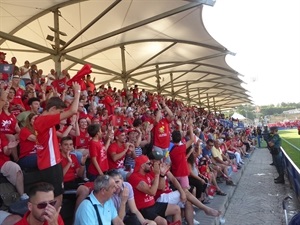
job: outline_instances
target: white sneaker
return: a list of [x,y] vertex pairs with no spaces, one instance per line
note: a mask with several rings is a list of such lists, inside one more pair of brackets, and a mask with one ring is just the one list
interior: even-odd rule
[[29,196],[25,193],[23,193],[20,197],[21,200],[25,200],[29,199]]
[[193,222],[194,220],[194,225],[200,225],[200,222],[194,219]]
[[244,165],[244,162],[242,161],[240,161],[240,164]]

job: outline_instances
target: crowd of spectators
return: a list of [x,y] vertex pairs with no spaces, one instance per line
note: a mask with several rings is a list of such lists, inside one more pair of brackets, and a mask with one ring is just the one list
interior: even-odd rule
[[[196,106],[189,106],[177,99],[171,99],[158,93],[149,92],[139,88],[138,85],[120,90],[104,84],[97,87],[89,74],[76,81],[78,85],[68,86],[67,82],[71,79],[67,69],[57,73],[53,68],[46,77],[42,70],[26,61],[22,67],[16,67],[16,60],[14,56],[10,61],[14,66],[12,74],[0,73],[0,89],[1,93],[0,110],[0,132],[1,136],[0,155],[0,167],[2,175],[15,185],[22,199],[28,198],[23,188],[24,182],[22,171],[44,170],[38,163],[39,153],[44,150],[38,139],[38,134],[42,129],[41,125],[51,121],[39,121],[40,114],[50,109],[49,102],[54,106],[59,98],[61,102],[59,114],[76,107],[76,113],[70,112],[66,118],[60,116],[60,121],[56,125],[55,132],[61,153],[60,157],[56,158],[61,165],[65,189],[77,189],[75,224],[93,224],[98,218],[92,204],[98,199],[101,204],[116,205],[115,211],[105,218],[100,213],[101,219],[116,224],[122,224],[133,212],[137,219],[137,224],[167,224],[166,218],[172,217],[173,221],[182,221],[184,217],[188,224],[198,224],[193,218],[193,204],[205,211],[208,215],[219,216],[220,212],[206,206],[212,199],[211,187],[215,187],[216,195],[226,196],[217,183],[225,181],[227,185],[234,185],[228,173],[228,167],[239,169],[244,165],[243,158],[247,156],[256,144],[253,138],[253,128],[249,127],[239,132],[218,122],[225,119],[223,114],[216,114]],[[4,52],[0,52],[0,64],[6,64]],[[123,202],[128,203],[131,213],[124,211]],[[90,194],[91,205],[84,200]],[[180,213],[181,208],[186,208],[182,217]],[[78,105],[74,102],[79,95]],[[111,174],[109,179],[106,174]],[[54,191],[55,198],[58,194]],[[114,199],[113,203],[108,199]]]

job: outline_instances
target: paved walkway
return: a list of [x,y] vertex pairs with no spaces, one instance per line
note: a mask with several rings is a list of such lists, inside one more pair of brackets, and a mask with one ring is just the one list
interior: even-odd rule
[[[285,225],[284,212],[282,206],[282,202],[285,197],[289,195],[293,197],[293,200],[289,200],[286,205],[289,219],[300,210],[299,204],[292,189],[291,189],[288,181],[284,184],[275,184],[273,180],[277,175],[275,167],[269,165],[271,162],[271,156],[269,151],[265,148],[253,150],[254,151],[249,159],[245,159],[245,166],[238,172],[232,174],[232,178],[237,185],[236,187],[228,186],[220,184],[221,189],[226,192],[228,196],[215,196],[215,197],[208,206],[220,210],[225,213],[226,225]],[[215,218],[207,216],[201,211],[196,211],[195,219],[200,221],[200,225],[219,225],[219,218]]]

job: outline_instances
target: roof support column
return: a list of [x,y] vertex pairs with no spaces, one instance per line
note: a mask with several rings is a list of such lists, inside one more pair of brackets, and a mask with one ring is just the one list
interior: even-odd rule
[[121,47],[120,45],[121,52],[122,68],[121,76],[121,80],[123,84],[123,88],[127,89],[128,87],[128,83],[127,85],[128,80],[128,76],[126,72],[126,64],[125,51],[125,47],[123,44]]
[[207,103],[208,111],[210,111],[210,106],[208,92],[206,95],[207,99]]
[[61,74],[61,68],[60,45],[59,25],[59,17],[60,13],[58,9],[57,9],[53,11],[54,15],[54,44],[55,56],[53,58],[55,65],[55,70],[57,73],[58,78]]
[[174,90],[173,77],[173,73],[170,73],[170,77],[171,89],[172,99],[174,102],[175,98]]
[[161,94],[161,90],[160,79],[161,79],[159,73],[159,67],[160,66],[156,65],[156,75],[157,89],[158,94]]
[[200,91],[198,87],[198,96],[200,109],[202,104],[201,101],[201,97],[200,99],[201,95],[200,97]]
[[186,89],[187,101],[189,107],[190,105],[191,100],[190,97],[189,88],[188,81],[186,81]]
[[216,108],[215,101],[215,97],[213,97],[213,102],[214,112],[216,115]]

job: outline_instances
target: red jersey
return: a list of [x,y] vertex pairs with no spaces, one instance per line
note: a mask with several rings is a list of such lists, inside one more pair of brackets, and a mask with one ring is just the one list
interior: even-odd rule
[[189,174],[189,170],[187,161],[186,156],[186,145],[182,144],[184,145],[175,145],[169,154],[172,164],[171,163],[171,168],[172,172],[175,177],[179,177],[188,176]]
[[5,148],[8,144],[8,140],[5,135],[6,134],[0,133],[0,168],[2,167],[5,162],[10,161],[10,159],[8,155],[4,154],[4,146]]
[[21,112],[21,111],[18,107],[17,109],[17,105],[19,105],[23,107],[24,108],[25,108],[23,103],[21,99],[22,98],[14,98],[10,103],[9,109],[10,107],[10,112],[17,117]]
[[134,172],[129,176],[128,181],[131,185],[132,185],[134,193],[134,199],[138,210],[152,206],[156,203],[155,202],[154,196],[152,196],[143,192],[139,191],[136,187],[137,187],[139,183],[143,181],[150,187],[152,186],[152,180],[155,178],[150,174],[143,175],[138,172]]
[[103,105],[104,103],[105,107],[108,111],[108,115],[109,115],[113,114],[115,107],[114,105],[110,105],[114,103],[114,100],[111,96],[107,95],[106,95],[103,100]]
[[64,90],[66,86],[66,77],[63,78],[59,80],[54,80],[51,84],[57,91],[57,92],[61,94]]
[[113,142],[109,147],[107,151],[108,159],[108,161],[109,169],[113,169],[124,168],[124,165],[125,155],[120,159],[115,162],[112,160],[111,155],[113,153],[119,154],[120,153],[124,151],[125,147],[123,144],[120,147],[117,142]]
[[19,146],[20,144],[20,154],[19,158],[23,158],[31,154],[35,154],[36,152],[36,147],[35,149],[36,142],[28,140],[28,137],[32,134],[30,130],[26,127],[22,127],[24,128],[21,128],[19,136],[20,141]]
[[170,130],[169,123],[170,121],[165,118],[164,118],[159,121],[159,122],[155,124],[153,128],[154,136],[154,146],[156,146],[160,148],[168,148],[170,144]]
[[21,88],[20,87],[16,89],[14,88],[16,92],[15,97],[13,98],[21,99],[24,94],[25,91]]
[[[102,172],[108,171],[109,169],[108,163],[107,154],[106,150],[102,141],[97,141],[91,140],[89,144],[89,148],[90,158],[91,158],[95,157]],[[91,162],[88,168],[88,172],[93,175],[98,175],[98,172],[93,163]]]
[[118,127],[123,125],[124,121],[124,116],[120,115],[113,115],[115,114],[111,115],[109,118],[109,122],[110,121],[112,126]]
[[0,115],[0,132],[6,134],[15,134],[16,132],[15,128],[17,123],[17,119],[16,118],[13,114],[7,115],[3,110]]
[[[30,225],[27,220],[27,218],[31,212],[29,211],[28,210],[21,220],[14,224],[17,225]],[[62,218],[59,213],[58,218],[58,225],[64,225],[64,223]],[[48,222],[46,221],[41,225],[48,225]]]
[[60,114],[56,114],[54,115],[41,115],[36,118],[34,122],[34,127],[37,133],[37,142],[39,147],[37,149],[37,160],[38,168],[41,170],[46,169],[55,165],[56,165],[61,162],[61,160],[58,139],[56,133],[55,125],[59,124],[60,122]]
[[80,130],[80,132],[79,136],[76,136],[75,139],[75,147],[76,149],[80,149],[85,148],[83,149],[88,149],[88,145],[90,138],[89,134],[88,134],[87,130],[84,131]]
[[[66,182],[73,181],[77,178],[77,174],[76,170],[80,168],[80,165],[76,156],[77,155],[71,154],[70,155],[72,162],[72,163],[65,175],[64,174],[63,181]],[[66,158],[61,154],[61,159],[62,159],[61,163],[63,168],[69,163],[68,159]]]

